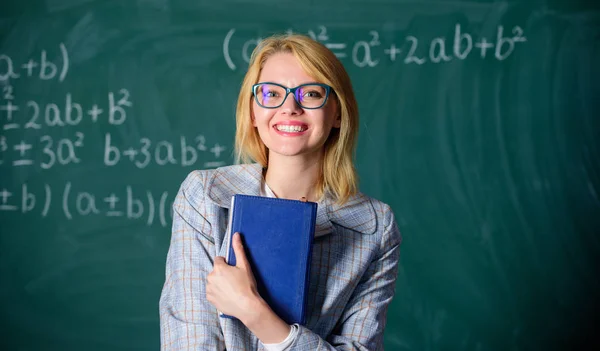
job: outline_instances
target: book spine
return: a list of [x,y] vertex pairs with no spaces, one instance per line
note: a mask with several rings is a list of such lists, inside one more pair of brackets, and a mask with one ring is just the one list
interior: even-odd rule
[[225,245],[227,245],[227,253],[225,259],[228,264],[229,262],[230,253],[231,247],[231,242],[233,234],[232,232],[233,228],[232,229],[233,215],[234,211],[233,211],[235,204],[235,195],[233,195],[231,199],[231,203],[229,211],[228,222],[228,224],[225,235],[226,239]]
[[[232,196],[228,219],[228,225],[225,234],[225,240],[224,245],[227,245],[227,253],[225,259],[228,264],[229,262],[230,253],[231,247],[231,242],[233,233],[231,231],[233,230],[232,226],[233,216],[233,210],[235,203],[235,196],[236,195]],[[231,316],[225,314],[220,311],[217,312],[221,318],[233,319],[237,319],[235,317]]]
[[309,284],[311,272],[311,267],[314,236],[317,211],[317,204],[313,204],[310,208],[311,209],[309,219],[310,227],[308,228],[311,234],[308,236],[307,245],[308,245],[307,252],[308,252],[305,264],[307,268],[306,271],[306,275],[304,278],[305,285],[304,283],[303,299],[302,304],[301,320],[299,324],[306,325],[307,314],[306,312],[309,289]]

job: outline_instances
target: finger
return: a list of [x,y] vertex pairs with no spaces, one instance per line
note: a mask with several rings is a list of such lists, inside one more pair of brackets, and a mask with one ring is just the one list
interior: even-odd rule
[[225,258],[221,256],[216,256],[214,259],[214,264],[213,264],[215,267],[219,265],[227,264]]
[[244,249],[241,236],[240,234],[236,232],[233,237],[233,242],[232,244],[236,258],[236,266],[247,270],[250,268]]
[[215,304],[215,301],[213,297],[214,295],[212,291],[212,289],[208,289],[207,287],[205,295],[207,300],[213,305]]

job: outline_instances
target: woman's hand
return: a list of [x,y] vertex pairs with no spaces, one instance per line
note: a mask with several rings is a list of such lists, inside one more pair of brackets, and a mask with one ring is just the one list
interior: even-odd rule
[[256,308],[261,304],[262,300],[258,292],[255,279],[245,253],[241,238],[239,233],[235,233],[232,239],[232,245],[236,258],[236,266],[231,266],[227,264],[224,257],[219,256],[215,257],[213,271],[207,276],[206,295],[207,300],[217,308],[220,312],[237,318],[242,321],[255,319],[253,318],[257,313]]
[[245,253],[241,238],[239,233],[234,233],[232,245],[236,258],[236,266],[230,266],[225,262],[225,258],[220,256],[215,257],[213,270],[207,277],[206,294],[207,300],[223,313],[237,318],[248,327],[250,331],[264,343],[281,343],[290,333],[290,326],[278,317],[261,297],[258,292],[255,279]]

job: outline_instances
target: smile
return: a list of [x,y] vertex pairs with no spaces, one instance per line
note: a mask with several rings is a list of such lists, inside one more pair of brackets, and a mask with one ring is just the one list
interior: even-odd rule
[[275,127],[278,131],[290,133],[298,132],[302,132],[308,129],[308,127],[304,125],[275,125]]

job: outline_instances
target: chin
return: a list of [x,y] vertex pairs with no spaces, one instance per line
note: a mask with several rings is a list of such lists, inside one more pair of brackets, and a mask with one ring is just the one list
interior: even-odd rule
[[288,157],[296,157],[300,156],[307,157],[318,157],[320,149],[291,148],[277,148],[271,149],[269,147],[270,153],[275,153],[281,156]]
[[282,156],[286,156],[290,157],[294,156],[298,156],[306,153],[305,151],[301,150],[289,150],[291,149],[279,150],[275,149],[273,150],[269,150],[272,152]]

